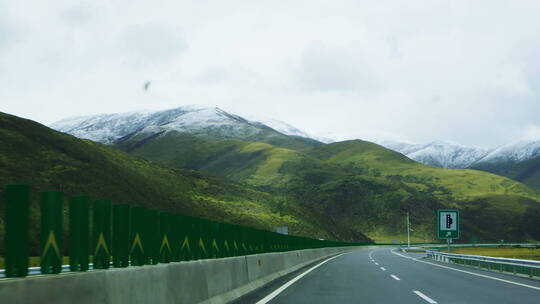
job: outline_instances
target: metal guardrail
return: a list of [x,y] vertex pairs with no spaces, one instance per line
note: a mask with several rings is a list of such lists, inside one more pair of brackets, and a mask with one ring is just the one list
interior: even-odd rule
[[426,250],[427,257],[437,261],[438,261],[476,267],[479,268],[490,271],[495,271],[509,273],[516,275],[523,275],[531,277],[531,278],[536,277],[540,278],[540,261],[508,258],[504,258],[483,256],[459,254],[445,253],[434,250]]
[[[28,270],[28,275],[41,275],[42,273],[41,271],[41,267],[29,267]],[[62,273],[67,272],[73,272],[71,269],[70,265],[62,265],[61,270]],[[0,269],[0,279],[6,277],[5,274],[5,269]],[[89,271],[93,270],[93,265],[91,262],[89,265]],[[111,264],[111,268],[113,266],[112,262]]]
[[[42,274],[41,271],[41,267],[29,267],[28,270],[28,275],[38,275]],[[62,269],[61,272],[69,272],[71,271],[70,266],[71,265],[62,265]],[[5,278],[5,269],[0,269],[0,278]],[[92,269],[92,265],[90,265],[90,269]]]
[[[451,248],[457,248],[480,247],[498,247],[517,246],[525,248],[535,248],[540,245],[540,244],[534,243],[456,243],[451,245]],[[447,244],[443,244],[433,244],[422,246],[420,246],[427,249],[434,248],[447,248]]]

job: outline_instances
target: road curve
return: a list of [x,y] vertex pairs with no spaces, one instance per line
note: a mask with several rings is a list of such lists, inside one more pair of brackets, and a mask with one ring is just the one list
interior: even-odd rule
[[[321,303],[441,303],[518,303],[522,304],[533,303],[540,304],[540,281],[531,279],[490,272],[423,259],[423,254],[404,254],[390,248],[380,248],[371,250],[361,250],[339,256],[323,263],[319,266],[307,269],[269,288],[264,288],[248,296],[249,303],[265,304],[300,303],[316,304]],[[248,303],[241,300],[236,303]]]

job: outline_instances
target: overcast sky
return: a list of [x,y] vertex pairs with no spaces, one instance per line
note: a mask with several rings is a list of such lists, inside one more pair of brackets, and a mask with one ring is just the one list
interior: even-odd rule
[[[217,106],[236,114],[279,119],[311,133],[341,138],[392,139],[422,142],[433,140],[448,140],[467,145],[490,147],[525,138],[540,138],[540,1],[447,1],[428,0],[424,1],[247,1],[146,1],[0,0],[0,110],[48,124],[68,116],[131,111],[141,109],[164,109],[190,104]],[[145,81],[152,81],[148,91],[142,90]]]

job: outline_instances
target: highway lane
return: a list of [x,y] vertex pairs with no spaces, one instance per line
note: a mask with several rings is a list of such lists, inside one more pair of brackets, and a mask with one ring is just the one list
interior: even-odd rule
[[[250,295],[250,303],[264,304],[299,303],[424,303],[524,303],[540,303],[540,281],[531,279],[496,273],[422,259],[423,254],[405,254],[393,251],[390,247],[371,250],[360,250],[334,258],[314,269],[284,289],[284,282],[272,288],[273,294],[269,295],[269,288],[262,289],[260,294]],[[280,287],[284,290],[274,291]]]

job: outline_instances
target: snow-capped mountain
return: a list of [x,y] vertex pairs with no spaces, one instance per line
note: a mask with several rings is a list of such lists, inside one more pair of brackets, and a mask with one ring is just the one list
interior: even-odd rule
[[406,156],[419,150],[426,145],[406,142],[388,140],[384,140],[380,141],[375,140],[374,142],[386,148],[403,154],[406,155]]
[[[336,141],[326,138],[316,137],[289,124],[282,121],[267,119],[262,120],[248,119],[224,111],[216,107],[188,106],[183,106],[174,109],[159,111],[142,111],[67,118],[50,125],[55,129],[78,137],[101,142],[107,144],[113,144],[135,135],[154,134],[175,131],[188,133],[194,135],[222,139],[234,139],[255,140],[275,143],[277,138],[290,136],[307,138],[326,143],[330,143]],[[446,168],[467,168],[487,163],[508,162],[516,163],[540,156],[540,140],[536,141],[520,141],[494,149],[487,149],[465,146],[445,141],[435,141],[423,144],[393,141],[375,141],[379,144],[389,149],[399,152],[412,159],[421,163]]]
[[261,123],[283,134],[291,136],[296,136],[305,138],[309,138],[323,143],[331,143],[338,141],[327,137],[315,135],[308,133],[293,126],[292,125],[282,121],[274,119],[252,119],[256,122]]
[[263,120],[256,120],[255,122],[261,123],[283,134],[293,136],[297,136],[307,138],[312,138],[312,136],[311,136],[305,132],[289,124],[279,120],[271,119],[265,119]]
[[192,135],[207,137],[215,139],[226,139],[265,140],[282,137],[286,134],[310,138],[307,134],[285,123],[274,121],[271,126],[261,122],[247,120],[237,115],[226,112],[216,107],[188,106],[184,106],[173,109],[160,111],[144,111],[110,114],[105,114],[68,118],[57,122],[51,125],[52,128],[78,137],[108,144],[113,144],[135,135],[149,135],[173,131],[188,133]]
[[399,152],[414,160],[424,164],[447,168],[467,168],[488,154],[489,150],[480,148],[469,147],[446,141],[435,141],[425,144],[413,144],[401,142],[392,142],[387,141],[380,143],[389,149]]
[[540,141],[526,141],[522,140],[494,149],[488,154],[476,163],[490,163],[506,161],[517,162],[522,162],[540,155]]
[[408,157],[422,163],[445,168],[467,168],[485,156],[489,150],[485,149],[470,147],[466,147],[461,145],[436,141],[438,142],[433,142],[412,153],[408,154]]
[[401,153],[414,160],[424,164],[447,168],[468,168],[479,164],[499,162],[521,162],[535,157],[540,156],[540,141],[520,141],[493,149],[489,149],[465,146],[450,142],[442,141],[436,141],[425,144],[416,144],[403,142],[389,141],[381,141],[380,144],[387,148]]
[[142,129],[146,122],[149,120],[150,112],[141,112],[133,112],[114,114],[104,114],[88,116],[70,117],[53,123],[50,127],[56,130],[70,134],[80,138],[87,139],[108,144],[115,142],[118,139],[128,134],[135,132],[139,129]]

